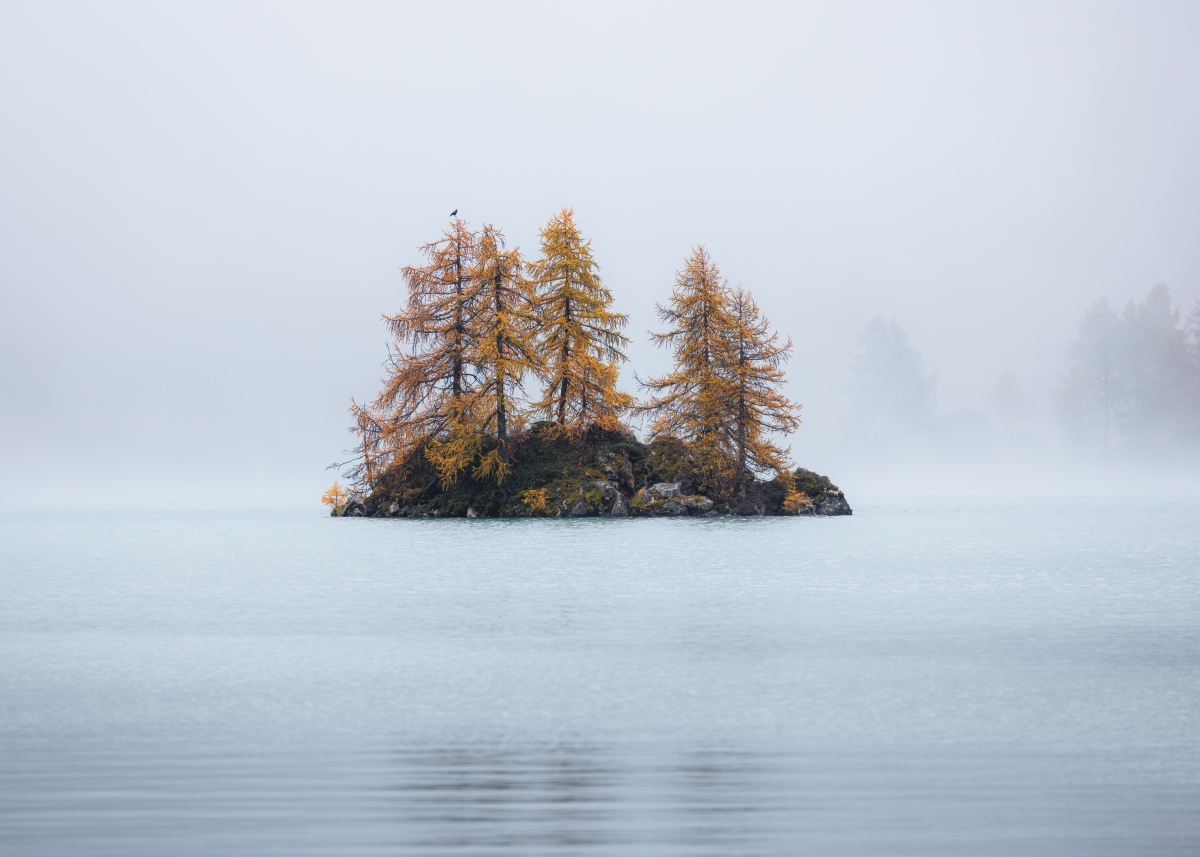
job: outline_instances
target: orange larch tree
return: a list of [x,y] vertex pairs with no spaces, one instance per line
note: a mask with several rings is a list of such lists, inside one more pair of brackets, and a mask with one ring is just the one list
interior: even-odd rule
[[420,247],[428,262],[422,266],[407,266],[401,269],[408,293],[405,309],[384,318],[397,346],[389,355],[383,390],[369,406],[363,407],[352,401],[351,410],[360,442],[361,461],[355,476],[369,483],[388,466],[405,463],[434,440],[451,431],[464,419],[468,402],[467,354],[472,345],[474,319],[485,297],[480,283],[470,275],[479,251],[479,236],[471,231],[465,221],[456,218],[440,239]]
[[704,488],[718,491],[734,477],[726,445],[730,432],[733,388],[725,369],[731,361],[732,331],[737,324],[730,312],[730,297],[728,284],[703,247],[698,245],[686,261],[684,268],[676,274],[676,281],[667,305],[656,305],[658,319],[669,327],[664,333],[650,333],[651,341],[672,351],[675,367],[667,375],[638,382],[652,396],[637,410],[651,417],[650,437],[674,436],[687,442],[708,484]]
[[444,483],[452,482],[469,466],[475,476],[502,482],[510,469],[509,431],[523,426],[524,374],[540,367],[534,333],[533,286],[523,273],[523,263],[518,250],[506,250],[503,232],[489,225],[479,234],[470,275],[473,289],[478,289],[478,300],[473,308],[463,360],[467,391],[450,430],[430,444],[426,455],[435,464]]
[[686,441],[706,481],[705,489],[721,493],[744,488],[757,471],[782,470],[788,466],[786,453],[769,438],[772,432],[788,433],[799,426],[798,409],[778,390],[784,379],[782,365],[790,355],[791,340],[781,345],[747,290],[731,289],[703,247],[696,247],[679,274],[667,306],[657,305],[658,318],[670,327],[664,333],[650,333],[654,344],[672,349],[675,365],[668,375],[639,382],[652,396],[638,411],[651,416],[651,436],[674,436]]
[[722,352],[729,360],[722,373],[727,375],[731,394],[732,418],[727,425],[727,442],[734,452],[737,484],[743,492],[746,482],[753,479],[756,472],[784,470],[790,466],[787,450],[781,448],[771,440],[771,433],[788,434],[800,426],[799,404],[792,403],[779,389],[786,379],[781,365],[789,359],[792,347],[791,338],[780,345],[777,333],[770,330],[770,320],[762,316],[751,294],[746,290],[739,288],[729,293],[729,314],[735,323],[731,330],[729,347]]
[[542,397],[534,406],[538,414],[572,430],[583,430],[593,425],[615,430],[621,415],[635,403],[632,395],[616,390],[620,363],[627,359],[622,349],[629,341],[620,331],[629,323],[627,315],[611,312],[612,294],[602,283],[588,240],[583,239],[568,207],[552,218],[541,231],[541,258],[529,267],[537,292],[537,310],[540,326],[538,350],[542,367],[540,373],[545,385]]

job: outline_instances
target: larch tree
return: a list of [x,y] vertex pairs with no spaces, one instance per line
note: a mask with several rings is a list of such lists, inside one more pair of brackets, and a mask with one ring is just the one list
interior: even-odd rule
[[627,359],[622,350],[629,340],[620,332],[628,323],[627,316],[611,311],[612,294],[602,283],[588,240],[583,239],[568,207],[552,218],[541,231],[541,258],[530,265],[531,278],[537,290],[537,312],[540,328],[538,351],[544,387],[542,397],[534,406],[537,414],[571,430],[583,430],[593,425],[615,430],[622,414],[634,404],[633,396],[617,390],[620,363]]
[[730,346],[721,350],[721,355],[728,359],[728,365],[721,368],[721,374],[727,375],[731,394],[732,418],[728,423],[736,466],[736,480],[739,489],[744,492],[747,481],[752,480],[756,472],[770,471],[781,472],[790,466],[787,450],[781,448],[771,440],[772,433],[787,434],[800,427],[799,405],[790,401],[779,389],[786,379],[782,366],[790,357],[793,341],[779,342],[778,333],[771,331],[769,319],[763,317],[751,294],[746,290],[739,288],[729,293],[729,315],[734,323],[730,333]]
[[403,464],[440,437],[453,432],[468,417],[469,393],[467,356],[472,344],[474,320],[485,297],[480,283],[470,275],[479,253],[479,238],[462,219],[455,219],[441,238],[420,248],[428,263],[421,266],[407,266],[401,269],[408,294],[405,308],[394,315],[383,316],[397,348],[390,350],[383,390],[369,406],[363,407],[352,401],[351,410],[360,439],[361,462],[355,475],[369,483],[389,465]]
[[[448,437],[431,445],[429,455],[444,481],[451,481],[470,465],[475,476],[502,482],[510,470],[509,431],[523,425],[523,376],[539,368],[533,311],[534,294],[531,282],[524,276],[523,263],[518,250],[506,250],[502,231],[486,225],[480,234],[470,277],[480,296],[472,316],[469,342],[464,354],[465,376],[469,382],[468,400]],[[486,440],[495,440],[489,450]]]
[[703,247],[696,247],[677,276],[668,304],[655,306],[659,320],[669,327],[664,333],[649,333],[655,345],[671,349],[675,367],[667,375],[638,382],[651,396],[637,411],[651,416],[650,436],[674,436],[688,443],[713,489],[736,479],[735,458],[727,453],[733,421],[731,406],[736,391],[728,370],[734,360],[735,330],[739,324],[731,309],[731,294],[728,284]]

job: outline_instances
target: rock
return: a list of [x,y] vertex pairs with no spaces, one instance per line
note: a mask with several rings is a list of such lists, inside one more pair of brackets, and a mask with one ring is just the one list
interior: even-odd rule
[[826,516],[852,515],[852,510],[849,506],[843,494],[839,491],[829,491],[816,506],[815,514]]
[[602,500],[611,500],[618,493],[615,487],[609,482],[605,480],[598,480],[595,484],[601,491]]
[[588,515],[590,513],[591,509],[585,500],[581,499],[573,506],[572,506],[569,513],[571,517],[580,517]]
[[398,502],[393,501],[389,506],[387,510],[387,515],[390,517],[396,517],[400,511],[400,507]]
[[619,478],[618,483],[628,491],[632,491],[634,487],[634,481],[632,463],[629,458],[625,456],[618,472]]
[[677,482],[675,483],[657,483],[647,489],[647,493],[652,494],[659,499],[676,498],[681,496],[681,484]]
[[698,514],[702,514],[709,511],[714,504],[712,500],[701,495],[694,495],[682,499],[682,505]]
[[667,501],[659,511],[661,514],[672,515],[679,515],[684,513],[685,507],[681,504],[672,499]]
[[720,517],[719,513],[710,510],[702,515],[702,517],[709,518],[715,518]]
[[628,505],[625,497],[622,493],[617,493],[610,515],[616,517],[629,517],[629,512]]
[[472,519],[482,517],[482,516],[474,507],[469,505],[467,509],[466,516],[467,518]]

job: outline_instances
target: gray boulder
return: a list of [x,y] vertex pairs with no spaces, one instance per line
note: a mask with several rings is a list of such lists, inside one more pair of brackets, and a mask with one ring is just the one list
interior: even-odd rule
[[656,499],[678,498],[682,495],[681,483],[657,483],[647,489],[647,493],[651,495]]
[[357,492],[349,494],[337,511],[337,515],[345,517],[361,517],[365,516],[364,495]]
[[843,494],[839,491],[829,491],[815,507],[815,514],[825,516],[831,516],[852,515],[852,509],[848,504]]
[[618,492],[609,515],[616,517],[629,517],[629,512],[628,504],[624,495]]
[[714,504],[712,500],[701,495],[694,495],[682,499],[682,503],[687,509],[696,514],[703,514],[711,510]]
[[588,515],[592,510],[585,500],[581,499],[573,506],[572,506],[569,513],[571,517],[580,517]]

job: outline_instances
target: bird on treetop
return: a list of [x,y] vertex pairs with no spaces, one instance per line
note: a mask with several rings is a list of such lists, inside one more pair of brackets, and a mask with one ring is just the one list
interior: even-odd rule
[[450,216],[452,217],[457,216],[457,214],[458,212],[456,208],[455,210],[451,212]]

